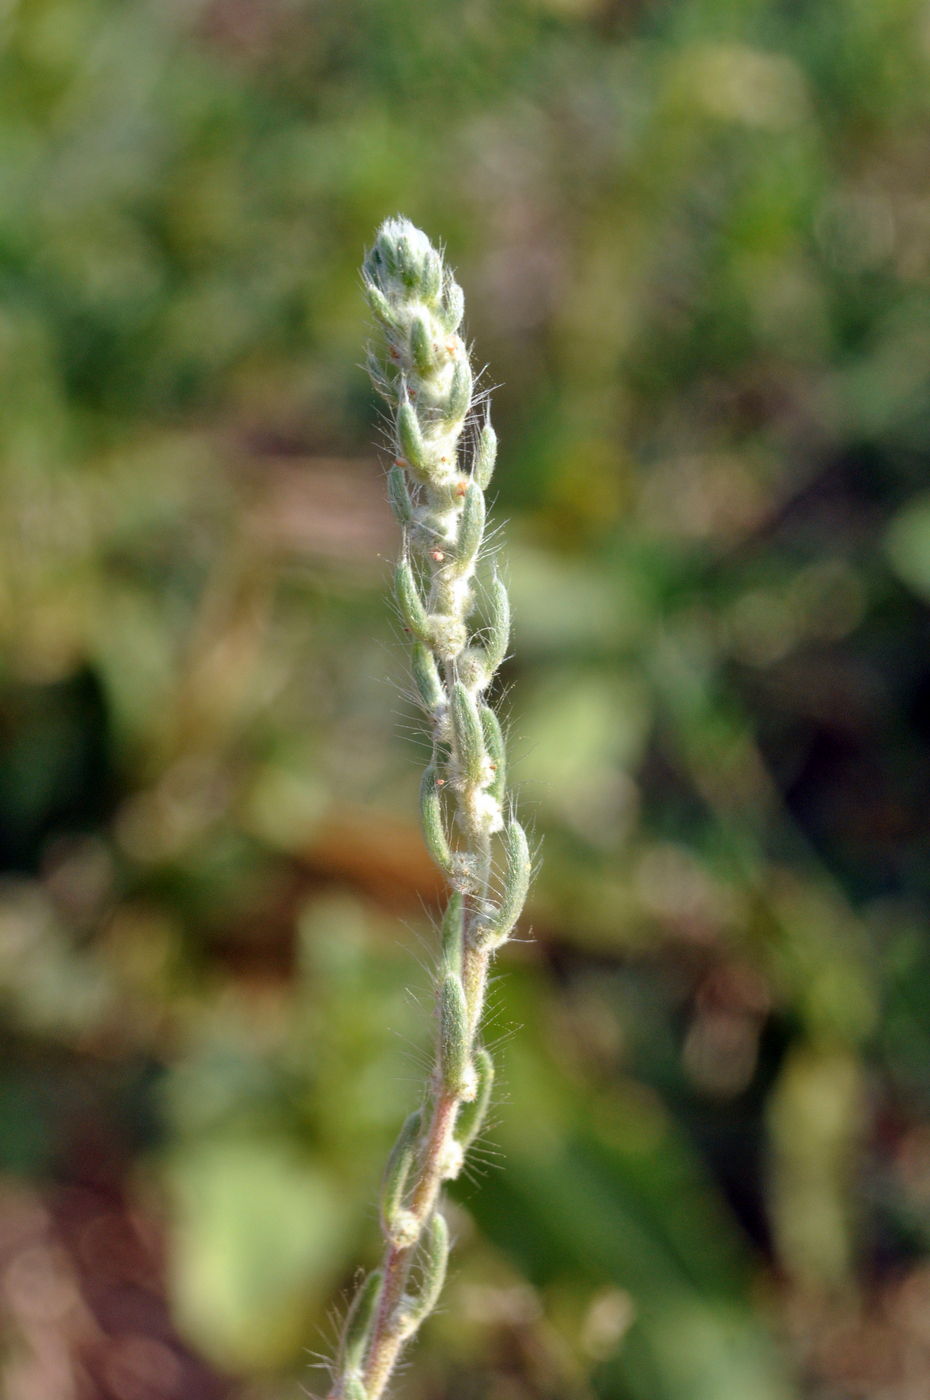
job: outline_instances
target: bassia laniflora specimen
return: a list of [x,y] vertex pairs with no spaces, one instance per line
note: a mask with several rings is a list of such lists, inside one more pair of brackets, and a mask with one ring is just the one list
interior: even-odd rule
[[443,1183],[456,1178],[486,1116],[495,1067],[481,1036],[489,966],[496,951],[511,937],[525,900],[532,867],[526,837],[507,802],[505,749],[499,722],[487,696],[509,646],[509,596],[495,568],[478,588],[475,575],[485,540],[485,494],[495,466],[496,442],[485,401],[476,398],[470,356],[461,335],[463,293],[426,235],[403,218],[385,221],[362,267],[366,294],[382,333],[383,353],[371,351],[369,365],[373,382],[389,407],[394,457],[388,476],[389,499],[403,531],[394,585],[397,605],[412,646],[411,673],[431,737],[431,756],[421,784],[423,837],[450,886],[437,947],[434,1063],[420,1103],[402,1127],[385,1169],[379,1208],[384,1247],[381,1265],[362,1281],[348,1311],[333,1372],[330,1400],[380,1400],[403,1349],[437,1303],[446,1272],[449,1233],[439,1202]]

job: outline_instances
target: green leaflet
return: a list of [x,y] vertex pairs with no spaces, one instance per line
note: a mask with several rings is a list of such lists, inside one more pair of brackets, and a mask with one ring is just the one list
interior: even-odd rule
[[437,786],[435,768],[431,766],[425,771],[421,786],[421,818],[423,833],[430,853],[437,864],[449,875],[452,871],[452,858],[445,832],[439,790]]
[[405,1296],[392,1321],[394,1331],[405,1337],[411,1336],[435,1307],[445,1280],[449,1248],[448,1228],[443,1216],[437,1212],[431,1218],[424,1232],[424,1240],[416,1262],[420,1269],[419,1284],[416,1292]]
[[344,1370],[349,1373],[361,1370],[380,1295],[383,1276],[381,1270],[373,1270],[357,1290],[344,1323],[340,1349],[340,1362]]
[[453,684],[451,700],[451,712],[456,751],[463,774],[469,784],[474,785],[480,784],[484,773],[485,762],[484,735],[476,703],[473,697],[460,681]]
[[381,1218],[386,1234],[397,1242],[398,1219],[402,1206],[422,1127],[422,1115],[419,1109],[408,1116],[393,1147],[386,1166],[382,1184],[381,1201]]
[[466,1084],[470,1061],[470,1039],[466,998],[461,979],[455,972],[448,972],[443,976],[439,996],[439,1066],[442,1082],[446,1092],[460,1096]]
[[495,912],[482,927],[481,939],[494,949],[501,946],[509,937],[523,908],[528,890],[531,871],[531,863],[526,835],[521,825],[516,820],[510,819],[505,830],[505,868],[503,878],[503,890],[500,902]]

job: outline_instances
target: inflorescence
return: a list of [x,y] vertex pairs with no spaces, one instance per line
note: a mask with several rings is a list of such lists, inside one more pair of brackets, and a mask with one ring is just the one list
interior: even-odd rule
[[[485,540],[485,494],[496,462],[496,439],[482,395],[476,395],[470,357],[460,332],[464,306],[462,291],[425,234],[402,217],[384,222],[363,265],[365,292],[386,340],[386,354],[368,353],[371,379],[389,407],[394,458],[388,474],[389,499],[404,534],[394,585],[400,616],[412,642],[412,674],[433,742],[431,756],[421,785],[423,835],[433,858],[448,879],[449,897],[441,924],[436,990],[435,1063],[420,1107],[408,1117],[390,1154],[380,1195],[383,1261],[358,1287],[343,1327],[329,1400],[380,1400],[403,1348],[435,1306],[443,1284],[448,1252],[448,1227],[439,1207],[442,1183],[458,1176],[470,1146],[480,1132],[491,1098],[494,1066],[480,1036],[489,966],[493,954],[511,937],[526,898],[532,865],[525,831],[508,810],[505,749],[499,720],[486,698],[509,645],[510,617],[507,591],[496,569],[479,594],[475,575]],[[471,621],[481,603],[481,626]]]

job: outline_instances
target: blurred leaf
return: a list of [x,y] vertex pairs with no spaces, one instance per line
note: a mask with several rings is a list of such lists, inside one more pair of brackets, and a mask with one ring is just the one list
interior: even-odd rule
[[179,1323],[194,1343],[223,1367],[262,1368],[285,1363],[307,1337],[314,1300],[331,1287],[340,1259],[346,1217],[337,1188],[285,1141],[254,1135],[246,1139],[229,1135],[190,1142],[173,1153],[167,1168],[173,1208],[173,1293]]
[[925,601],[930,602],[930,495],[921,495],[912,500],[894,516],[885,534],[885,546],[888,557],[898,576]]
[[857,1060],[842,1048],[807,1046],[796,1048],[783,1069],[769,1105],[773,1145],[771,1214],[783,1263],[805,1287],[842,1289],[850,1284],[854,1254],[856,1224],[854,1207],[856,1159],[865,1118],[865,1089]]
[[754,1318],[746,1296],[748,1266],[719,1203],[658,1104],[629,1095],[625,1102],[585,1095],[527,1048],[525,1028],[507,1056],[508,1091],[515,1105],[499,1135],[506,1146],[505,1172],[471,1204],[488,1235],[511,1254],[531,1279],[544,1290],[566,1277],[591,1290],[609,1280],[630,1295],[635,1317],[615,1360],[605,1367],[598,1393],[620,1400],[740,1400],[749,1393],[760,1400],[787,1400],[793,1393],[770,1340]]

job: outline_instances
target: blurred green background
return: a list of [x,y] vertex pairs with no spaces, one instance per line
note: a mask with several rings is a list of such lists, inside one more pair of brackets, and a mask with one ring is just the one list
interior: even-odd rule
[[415,825],[423,746],[410,738],[404,645],[385,591],[398,538],[386,504],[374,400],[359,365],[368,328],[356,268],[380,219],[400,210],[448,245],[503,444],[495,489],[517,622],[503,694],[521,803],[544,854],[523,942],[504,954],[489,1030],[502,1070],[494,1125],[449,1209],[458,1246],[445,1298],[397,1388],[407,1400],[920,1400],[930,1393],[930,803],[930,13],[924,0],[676,0],[433,0],[6,0],[0,8],[0,343],[3,359],[0,734],[0,1389],[7,1400],[278,1400],[327,1386],[313,1362],[332,1347],[338,1310],[378,1245],[372,1204],[382,1161],[428,1064],[430,919],[441,891]]

